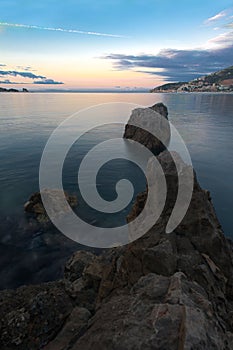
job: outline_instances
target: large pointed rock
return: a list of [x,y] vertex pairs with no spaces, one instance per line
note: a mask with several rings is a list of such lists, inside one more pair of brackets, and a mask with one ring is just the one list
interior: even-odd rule
[[[129,139],[137,142],[141,144],[151,151],[155,154],[159,154],[161,151],[165,150],[169,143],[170,139],[170,127],[168,121],[168,111],[166,106],[162,103],[158,103],[148,108],[138,108],[133,110],[128,122],[125,128],[124,137],[125,139]],[[155,133],[160,137],[155,137]],[[141,127],[137,126],[140,125]]]

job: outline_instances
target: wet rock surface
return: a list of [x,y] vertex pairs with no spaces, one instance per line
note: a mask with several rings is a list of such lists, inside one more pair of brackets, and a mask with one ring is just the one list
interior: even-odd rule
[[[170,235],[164,232],[177,195],[177,171],[175,165],[167,152],[163,152],[158,158],[165,172],[168,185],[171,189],[162,216],[149,232],[136,241],[126,246],[107,250],[100,256],[87,252],[76,252],[65,265],[64,277],[61,281],[30,287],[23,287],[13,291],[4,291],[0,293],[0,312],[2,316],[0,327],[1,349],[32,349],[63,350],[67,349],[78,350],[103,350],[168,349],[229,350],[233,348],[233,255],[232,244],[224,235],[215,213],[209,193],[200,187],[195,176],[194,191],[189,209],[181,224]],[[130,215],[130,221],[139,213],[147,196],[146,192],[140,195]],[[184,171],[187,166],[180,160],[180,169]]]

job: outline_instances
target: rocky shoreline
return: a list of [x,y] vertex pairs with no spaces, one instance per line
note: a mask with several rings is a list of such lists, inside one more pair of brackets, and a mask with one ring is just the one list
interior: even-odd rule
[[[106,250],[99,256],[90,252],[78,251],[69,259],[64,268],[64,276],[61,280],[33,286],[26,286],[13,290],[0,291],[0,310],[1,314],[0,331],[1,350],[17,349],[24,350],[44,349],[49,350],[106,350],[167,349],[229,350],[233,348],[233,243],[225,237],[215,213],[209,192],[201,188],[195,174],[194,181],[194,189],[190,206],[181,224],[170,234],[165,233],[165,229],[177,196],[177,170],[170,154],[165,150],[157,157],[165,173],[169,194],[162,214],[158,222],[141,238],[127,246]],[[139,195],[128,217],[129,222],[139,214],[145,204],[147,191]],[[185,171],[187,166],[178,155],[180,171]]]

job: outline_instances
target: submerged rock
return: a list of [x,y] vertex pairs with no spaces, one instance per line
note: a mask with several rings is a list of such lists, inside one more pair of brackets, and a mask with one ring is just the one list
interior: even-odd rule
[[[125,128],[124,138],[133,140],[143,145],[148,149],[152,151],[156,155],[165,150],[169,143],[170,139],[170,129],[168,121],[167,123],[168,115],[168,111],[166,106],[162,103],[158,103],[149,108],[138,108],[133,111],[127,124]],[[153,135],[156,131],[160,138],[157,138]],[[136,126],[141,124],[141,127]],[[149,129],[151,133],[147,131]]]
[[[36,192],[30,197],[28,202],[25,203],[24,208],[25,212],[33,214],[38,222],[43,223],[49,223],[50,219],[47,214],[43,204],[41,196],[41,192]],[[47,189],[43,190],[43,195],[47,197],[51,202],[53,207],[53,211],[54,215],[63,215],[66,213],[67,209],[61,210],[59,203],[61,203],[59,201],[62,195],[63,195],[63,191],[54,189],[55,190],[45,190]],[[65,196],[67,201],[71,208],[73,208],[77,207],[78,202],[76,196],[74,196],[68,195],[65,191]]]

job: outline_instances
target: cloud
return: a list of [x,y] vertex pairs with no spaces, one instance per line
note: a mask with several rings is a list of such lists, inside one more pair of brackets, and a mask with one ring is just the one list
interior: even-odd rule
[[232,23],[228,23],[228,24],[224,26],[228,28],[233,28],[233,22]]
[[46,79],[46,77],[38,75],[34,75],[36,74],[29,72],[25,71],[27,72],[19,71],[10,71],[0,70],[0,76],[7,76],[5,75],[12,76],[20,76],[25,78],[36,79]]
[[[56,85],[65,84],[62,82],[56,81],[54,80],[41,75],[37,75],[33,73],[28,71],[4,70],[0,70],[0,77],[11,76],[15,76],[13,77],[19,76],[24,78],[33,79],[34,81],[31,83],[36,84]],[[3,84],[19,84],[15,82],[10,82],[10,80],[8,79],[6,79],[1,82]],[[29,66],[25,68],[27,69],[31,68]],[[22,84],[29,84],[27,83],[19,83]],[[38,80],[34,80],[35,79],[40,79]]]
[[14,82],[13,82],[7,79],[6,79],[2,81],[0,81],[0,84],[22,84],[24,83]]
[[0,22],[0,26],[10,27],[19,28],[35,29],[40,30],[52,31],[69,33],[78,34],[89,35],[100,36],[109,37],[122,38],[126,38],[126,36],[116,34],[102,33],[98,32],[84,31],[73,29],[56,28],[50,27],[43,27],[35,25],[22,24],[10,23],[4,22]]
[[36,71],[33,69],[31,69],[33,68],[29,66],[23,67],[25,66],[16,66],[17,69],[21,69],[25,71]]
[[1,67],[7,66],[4,64],[0,64]]
[[64,84],[63,82],[55,81],[52,79],[43,79],[45,80],[38,81],[34,81],[33,84],[37,84],[48,85],[59,85]]
[[146,55],[148,54],[136,55],[112,54],[103,57],[113,61],[113,65],[116,70],[131,70],[142,73],[163,77],[163,80],[172,82],[181,81],[189,81],[198,77],[214,72],[232,65],[233,63],[232,59],[233,55],[233,32],[230,32],[212,39],[211,44],[217,47],[206,49],[180,50],[166,49],[161,51],[156,55]]
[[8,80],[10,79],[6,79],[1,81],[0,80],[0,84],[15,84],[13,85],[18,84],[16,85],[20,84],[21,85],[29,84],[31,83],[19,82],[15,82]]
[[228,15],[228,11],[226,10],[220,12],[214,16],[207,19],[204,23],[207,24],[211,24],[227,16]]
[[215,46],[220,49],[221,48],[233,47],[233,31],[231,31],[229,32],[223,33],[212,39],[211,39],[207,42],[207,46]]
[[[44,80],[34,81],[33,84],[52,85],[60,85],[65,83],[61,82],[55,81],[52,79],[42,79]],[[0,81],[0,84],[28,84],[30,83],[17,82],[13,82],[8,79],[7,79]]]

